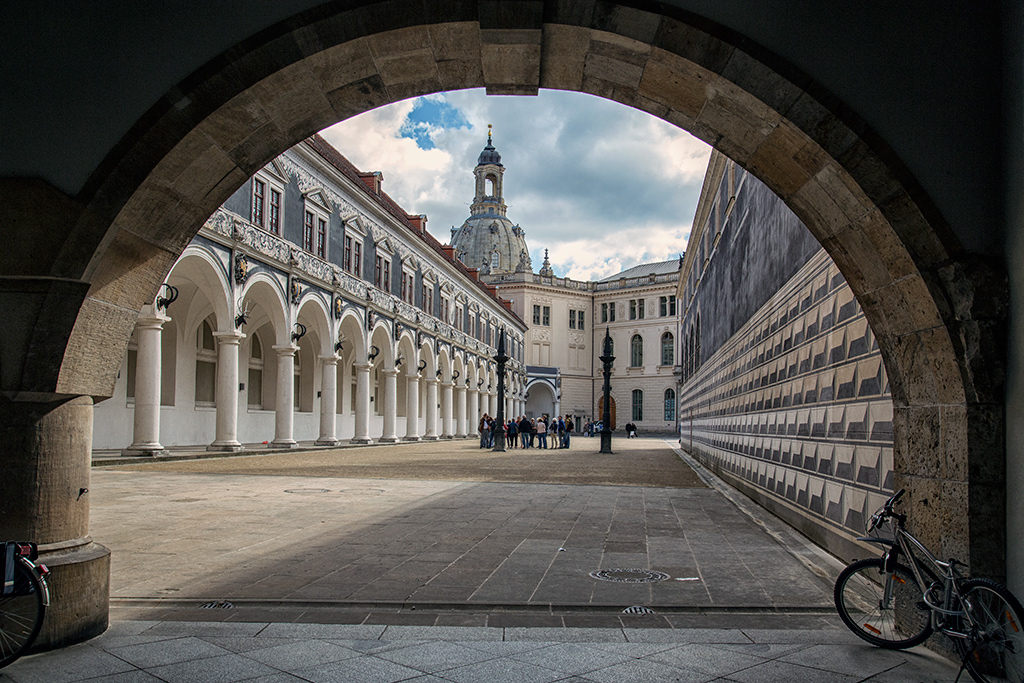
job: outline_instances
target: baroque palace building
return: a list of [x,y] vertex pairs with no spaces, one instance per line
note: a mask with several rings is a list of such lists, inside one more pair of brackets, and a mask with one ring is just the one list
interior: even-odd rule
[[479,414],[497,411],[496,349],[500,333],[506,334],[508,361],[506,415],[525,411],[525,323],[506,300],[426,231],[426,216],[406,214],[382,189],[382,174],[361,172],[319,136],[313,136],[276,158],[242,186],[208,220],[171,269],[158,299],[142,310],[111,398],[95,406],[94,448],[155,455],[170,446],[206,445],[210,450],[239,451],[246,442],[287,449],[304,440],[332,446],[343,439],[358,443],[463,437],[474,433]]
[[637,266],[598,281],[580,281],[555,275],[546,253],[540,272],[533,272],[524,230],[507,218],[503,191],[505,169],[490,135],[474,169],[475,194],[467,221],[452,230],[451,245],[460,260],[470,267],[478,268],[482,279],[495,287],[502,298],[511,300],[513,311],[528,324],[524,340],[524,360],[527,376],[521,396],[527,417],[570,414],[581,423],[600,419],[603,412],[603,380],[601,356],[605,334],[610,334],[616,359],[613,365],[610,408],[613,428],[633,421],[642,432],[676,433],[678,372],[676,287],[683,258]]
[[771,190],[716,150],[709,161],[678,286],[681,307],[682,377],[679,406],[681,446],[709,468],[834,553],[845,558],[864,556],[856,537],[862,535],[866,519],[893,491],[893,401],[877,340],[842,273],[811,233]]

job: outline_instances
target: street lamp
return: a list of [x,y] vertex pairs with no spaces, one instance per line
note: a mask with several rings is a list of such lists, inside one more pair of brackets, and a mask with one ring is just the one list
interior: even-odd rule
[[505,382],[506,364],[509,359],[505,351],[506,345],[505,330],[501,329],[497,349],[497,354],[493,357],[497,363],[497,413],[495,418],[497,425],[494,445],[492,451],[501,452],[506,452],[504,414]]
[[610,331],[606,329],[606,335],[603,347],[603,354],[600,358],[603,364],[604,383],[603,388],[603,408],[600,453],[612,453],[611,446],[611,429],[610,424],[611,420],[610,405],[610,382],[612,363],[615,358],[612,354]]

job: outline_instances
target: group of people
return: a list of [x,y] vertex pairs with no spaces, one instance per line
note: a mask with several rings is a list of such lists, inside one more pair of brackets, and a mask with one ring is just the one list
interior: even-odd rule
[[[523,416],[518,419],[509,420],[504,426],[506,437],[506,447],[511,448],[531,448],[535,447],[543,449],[569,448],[571,435],[575,428],[571,415],[549,418],[545,415],[534,419]],[[496,434],[503,426],[485,412],[478,425],[478,432],[480,436],[480,448],[493,448]]]

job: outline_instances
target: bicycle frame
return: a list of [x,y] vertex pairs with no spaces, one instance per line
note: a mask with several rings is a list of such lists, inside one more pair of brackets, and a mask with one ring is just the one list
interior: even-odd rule
[[[943,617],[957,617],[965,620],[966,625],[974,627],[974,621],[968,611],[962,609],[962,595],[959,588],[959,577],[956,571],[956,560],[945,562],[938,559],[917,539],[904,529],[905,516],[893,513],[888,520],[895,540],[878,537],[860,537],[856,540],[880,544],[887,548],[883,554],[884,564],[883,576],[892,574],[901,552],[908,558],[907,562],[922,593],[923,601],[931,612],[932,627],[952,638],[969,639],[969,633],[962,633],[951,628]],[[926,580],[920,558],[914,551],[918,551],[937,571],[931,574],[936,577],[935,581]],[[892,581],[886,580],[884,588],[884,600],[888,604],[892,597]],[[932,593],[937,587],[943,590],[942,605],[937,604]]]

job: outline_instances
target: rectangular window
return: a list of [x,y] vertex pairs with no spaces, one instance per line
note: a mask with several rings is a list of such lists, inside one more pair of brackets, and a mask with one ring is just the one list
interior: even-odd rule
[[352,249],[353,241],[350,236],[345,236],[344,241],[343,266],[344,270],[348,272],[352,272]]
[[404,272],[401,282],[401,288],[400,297],[404,302],[407,298],[407,288],[408,284]]
[[280,235],[281,221],[281,204],[282,196],[281,192],[275,189],[271,188],[270,193],[269,219],[268,226],[268,231],[275,235]]
[[642,320],[645,316],[644,308],[645,306],[645,299],[638,299],[638,318]]
[[614,322],[616,319],[616,303],[609,303],[609,322]]
[[667,297],[663,296],[659,298],[659,317],[666,317],[668,314],[668,301]]
[[253,177],[253,195],[252,218],[252,222],[261,227],[264,225],[264,205],[266,189],[266,185],[262,180]]
[[423,285],[422,303],[422,307],[424,311],[432,315],[433,313],[433,288],[431,283],[425,281]]
[[601,323],[608,323],[608,303],[601,303]]
[[316,255],[321,258],[326,258],[326,236],[327,228],[326,230],[327,221],[322,218],[318,218],[317,229],[317,248]]
[[642,390],[632,390],[632,420],[636,422],[643,421],[643,394]]
[[675,316],[677,312],[677,300],[676,295],[669,295],[669,313],[671,316]]
[[445,323],[449,322],[449,302],[447,298],[442,296],[440,300],[441,304],[441,318]]
[[569,329],[576,329],[576,323],[577,319],[576,317],[577,311],[573,310],[569,310]]
[[381,256],[376,256],[375,259],[374,280],[374,284],[377,288],[381,288],[382,278],[382,266],[383,260]]
[[538,305],[533,305],[533,325],[540,325],[541,317],[541,307]]
[[550,326],[550,306],[544,306],[542,310],[542,326]]
[[314,217],[314,213],[308,210],[304,213],[303,238],[303,249],[311,253],[312,253],[313,249]]
[[361,249],[362,245],[361,242],[355,241],[353,247],[353,274],[357,277],[361,277],[361,272],[362,256]]
[[381,287],[383,289],[386,291],[390,291],[390,262],[385,258],[383,265],[383,271]]
[[629,300],[629,319],[633,320],[637,319],[637,313],[636,300]]
[[578,311],[578,329],[582,330],[585,329],[584,319],[585,313],[584,311]]

